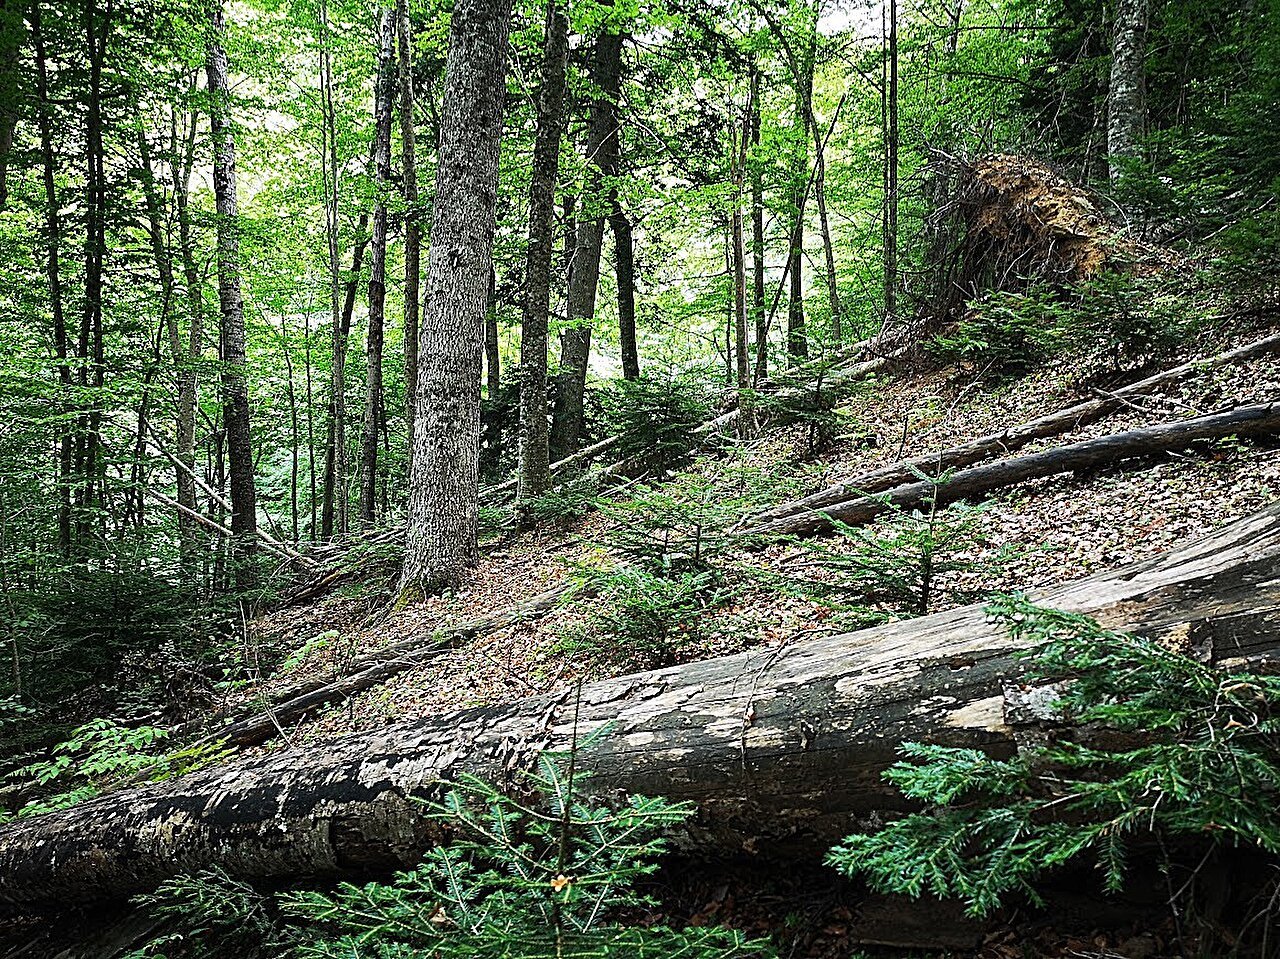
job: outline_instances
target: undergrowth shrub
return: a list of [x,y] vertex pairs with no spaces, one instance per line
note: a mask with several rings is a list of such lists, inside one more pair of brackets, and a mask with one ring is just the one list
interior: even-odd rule
[[756,411],[759,419],[782,423],[797,423],[804,427],[807,456],[812,457],[827,452],[841,432],[845,419],[839,408],[840,392],[831,385],[830,378],[833,364],[828,362],[813,371],[813,381],[801,390],[784,388],[772,393],[760,393],[756,401]]
[[964,318],[948,333],[936,336],[927,348],[943,361],[972,363],[989,379],[1021,375],[1066,349],[1078,350],[1108,374],[1140,368],[1168,358],[1205,327],[1206,320],[1195,291],[1185,285],[1184,279],[1163,273],[1148,275],[1133,272],[1108,271],[1077,287],[1060,289],[1043,282],[1033,283],[1021,292],[1002,291],[989,293],[972,302]]
[[712,478],[694,475],[682,475],[673,483],[645,490],[630,497],[603,503],[602,509],[612,522],[600,535],[600,540],[620,559],[639,568],[658,575],[711,569],[733,541],[728,529],[741,515],[739,504],[724,495]]
[[704,570],[658,575],[639,569],[623,567],[610,573],[596,576],[595,592],[600,601],[583,638],[583,645],[607,655],[610,659],[627,661],[648,668],[670,665],[677,661],[679,650],[701,639],[701,620],[706,613],[723,603],[730,592],[715,573]]
[[905,797],[926,807],[877,831],[854,834],[830,852],[829,862],[844,873],[863,876],[876,890],[918,897],[925,894],[964,900],[971,915],[986,915],[1015,897],[1041,902],[1037,884],[1051,870],[1087,857],[1095,860],[1107,891],[1124,887],[1130,845],[1148,839],[1163,850],[1189,842],[1194,863],[1208,847],[1256,849],[1275,857],[1280,848],[1280,678],[1239,667],[1209,665],[1153,640],[1107,630],[1086,617],[1037,607],[1015,595],[993,602],[988,613],[1016,638],[1029,643],[1030,682],[1048,684],[1058,698],[1046,720],[1056,724],[1042,745],[1025,745],[1013,759],[996,759],[978,750],[919,744],[903,746],[903,759],[884,775]]
[[[834,545],[819,541],[807,543],[808,558],[798,565],[817,572],[819,576],[789,575],[787,580],[804,594],[843,609],[861,624],[901,615],[927,615],[934,606],[939,578],[959,573],[994,574],[1015,556],[1014,548],[1006,547],[978,558],[974,554],[986,544],[981,525],[985,507],[962,502],[943,507],[933,505],[947,476],[933,478],[917,475],[935,484],[932,499],[916,510],[893,506],[887,523],[867,529],[832,520],[839,539]],[[954,599],[974,600],[974,591],[951,588]]]
[[139,778],[149,781],[161,781],[217,763],[230,753],[220,743],[212,743],[170,751],[165,749],[170,735],[168,730],[150,726],[127,726],[103,717],[76,728],[69,739],[53,747],[46,756],[13,770],[6,778],[18,788],[15,795],[29,798],[16,810],[0,809],[0,821],[37,815],[72,806],[98,795],[107,789]]
[[539,768],[508,792],[473,777],[462,777],[440,803],[424,803],[424,815],[438,823],[450,840],[432,849],[414,871],[398,873],[387,882],[340,885],[332,892],[292,892],[269,897],[221,872],[208,872],[169,881],[141,902],[153,913],[178,926],[129,957],[292,957],[298,959],[409,959],[413,957],[492,959],[731,959],[774,956],[768,944],[720,926],[674,928],[664,923],[645,885],[668,846],[665,836],[693,813],[692,805],[634,796],[612,806],[587,797],[584,787],[589,779],[575,752],[541,755]]
[[611,383],[599,395],[607,433],[621,436],[616,449],[620,458],[635,458],[642,461],[645,468],[654,471],[676,469],[687,463],[695,442],[695,430],[711,415],[711,396],[702,380],[687,376],[648,374],[634,380],[619,380]]
[[599,484],[587,478],[576,481],[555,487],[540,495],[528,498],[522,502],[520,507],[526,521],[538,524],[550,524],[560,529],[569,529],[598,505]]

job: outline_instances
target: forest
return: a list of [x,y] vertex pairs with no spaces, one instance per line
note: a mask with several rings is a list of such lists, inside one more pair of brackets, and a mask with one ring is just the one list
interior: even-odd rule
[[0,0],[0,956],[28,959],[736,959],[1280,957],[1280,0]]

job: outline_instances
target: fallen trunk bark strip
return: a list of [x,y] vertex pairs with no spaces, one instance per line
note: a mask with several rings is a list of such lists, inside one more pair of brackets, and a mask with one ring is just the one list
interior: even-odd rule
[[818,511],[856,495],[880,492],[918,479],[917,471],[929,474],[970,466],[990,458],[1011,453],[1035,440],[1055,436],[1097,421],[1117,410],[1133,397],[1152,393],[1195,375],[1275,352],[1280,349],[1280,334],[1273,334],[1230,351],[1188,362],[1118,389],[1101,398],[1079,403],[996,433],[992,433],[944,450],[926,454],[843,479],[820,491],[759,513],[743,522],[745,527],[758,528],[787,516]]
[[1280,433],[1280,405],[1274,402],[1241,407],[1231,411],[1123,432],[961,470],[940,484],[919,480],[879,493],[860,494],[822,508],[788,515],[767,523],[746,528],[745,534],[758,536],[811,535],[834,530],[833,519],[849,525],[863,524],[893,508],[908,509],[930,502],[936,493],[938,505],[978,498],[1004,487],[1065,472],[1100,467],[1128,460],[1181,449],[1196,442],[1235,435],[1246,437]]
[[[440,783],[465,772],[500,781],[546,748],[564,749],[577,737],[608,726],[582,763],[592,769],[597,792],[658,794],[698,802],[699,814],[674,840],[684,851],[735,854],[753,850],[811,855],[849,832],[857,817],[902,801],[879,777],[904,739],[922,740],[1008,752],[1018,732],[1004,713],[1004,691],[1023,677],[1022,647],[976,606],[906,622],[597,682],[582,687],[577,714],[569,693],[449,713],[105,796],[70,809],[9,825],[0,837],[0,901],[12,909],[39,903],[59,906],[146,889],[172,874],[216,865],[242,877],[293,877],[413,863],[436,837],[411,797],[438,794]],[[1169,554],[1032,595],[1033,602],[1097,617],[1105,626],[1153,632],[1178,629],[1196,648],[1212,643],[1217,658],[1277,653],[1280,616],[1280,510],[1276,506]]]

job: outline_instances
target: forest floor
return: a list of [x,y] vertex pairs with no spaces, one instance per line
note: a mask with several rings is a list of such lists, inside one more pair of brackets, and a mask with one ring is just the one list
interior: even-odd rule
[[[1142,375],[1082,374],[1080,357],[1070,357],[996,386],[959,369],[906,365],[859,384],[843,400],[841,437],[819,455],[810,455],[805,427],[771,428],[745,450],[704,456],[652,488],[633,485],[564,528],[548,526],[491,542],[465,588],[399,611],[386,612],[387,581],[371,577],[304,606],[281,608],[262,617],[252,628],[262,661],[288,666],[236,690],[227,706],[244,708],[305,681],[333,679],[355,658],[416,635],[425,641],[441,629],[524,601],[609,562],[609,547],[655,493],[712,510],[729,526],[734,508],[757,509],[819,489],[838,479],[912,456],[930,453],[1079,402]],[[998,493],[978,508],[961,509],[960,529],[930,602],[930,613],[969,603],[993,593],[1046,587],[1153,555],[1257,510],[1280,495],[1280,456],[1272,446],[1225,441],[1194,453],[1170,455],[1118,468],[1028,482]],[[609,648],[607,599],[579,593],[545,615],[480,636],[316,715],[259,749],[278,749],[463,707],[501,702],[655,665],[647,650]],[[762,548],[731,545],[715,556],[727,597],[664,651],[677,662],[761,647],[774,647],[904,614],[882,603],[848,605],[812,589],[812,582],[834,579],[823,563],[858,546],[853,539],[837,535],[820,541],[785,541]],[[1280,398],[1280,365],[1265,357],[1192,376],[1165,392],[1143,396],[1096,423],[1031,445],[1026,452],[1244,404]],[[721,880],[679,878],[675,883],[684,918],[773,930],[798,907],[785,891],[734,879],[748,868]],[[1105,934],[1040,925],[1033,934],[1008,925],[986,935],[978,951],[989,956],[1021,955],[1033,936],[1032,954],[1159,955],[1164,930],[1146,921]],[[807,892],[795,955],[842,957],[867,940],[857,894],[833,879],[817,893]],[[889,513],[867,528],[871,535],[890,535],[902,519]],[[1252,328],[1206,350],[1207,355],[1263,335]]]

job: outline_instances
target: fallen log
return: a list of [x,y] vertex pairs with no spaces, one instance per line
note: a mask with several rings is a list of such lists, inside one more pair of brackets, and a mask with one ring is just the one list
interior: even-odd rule
[[233,722],[204,736],[195,745],[218,743],[243,748],[259,745],[304,720],[325,706],[343,701],[424,663],[447,651],[511,625],[536,619],[558,606],[576,585],[568,582],[509,609],[495,612],[425,637],[415,635],[351,662],[348,674],[326,681],[316,681],[296,686],[277,696],[271,704],[255,715]]
[[756,514],[743,522],[743,528],[759,528],[788,516],[824,510],[853,496],[879,492],[917,480],[920,472],[935,476],[947,470],[961,469],[994,457],[1011,453],[1036,440],[1055,436],[1100,420],[1123,406],[1134,397],[1151,394],[1198,374],[1280,351],[1280,334],[1274,334],[1211,357],[1190,361],[1115,390],[1101,397],[1058,410],[1016,426],[986,435],[947,449],[922,455],[842,479],[820,491]]
[[814,535],[834,530],[834,520],[849,525],[861,525],[894,508],[909,509],[935,501],[939,505],[985,497],[989,493],[1016,484],[1068,472],[1093,469],[1185,448],[1199,441],[1220,439],[1233,435],[1244,437],[1280,434],[1280,402],[1243,406],[1226,412],[1132,430],[965,469],[955,473],[941,483],[918,479],[879,493],[856,492],[851,498],[825,506],[787,515],[759,525],[747,525],[739,531],[752,536]]
[[[438,837],[412,797],[438,795],[442,782],[470,772],[500,783],[547,748],[564,749],[594,730],[600,738],[579,761],[594,772],[593,791],[645,793],[695,801],[700,813],[673,839],[686,853],[814,854],[850,831],[858,815],[901,805],[879,776],[904,740],[922,740],[1007,753],[1015,747],[1022,713],[1004,710],[1027,667],[1017,654],[1024,647],[977,605],[918,619],[592,683],[576,692],[453,712],[103,796],[75,807],[10,825],[0,836],[0,901],[10,912],[39,905],[56,907],[148,889],[167,876],[215,865],[242,877],[290,877],[351,872],[412,863]],[[1034,602],[1095,617],[1107,626],[1158,634],[1169,629],[1216,660],[1275,657],[1280,647],[1280,504],[1165,555],[1031,595]]]

